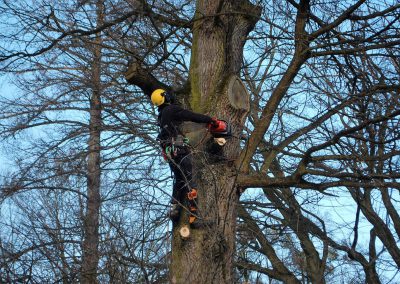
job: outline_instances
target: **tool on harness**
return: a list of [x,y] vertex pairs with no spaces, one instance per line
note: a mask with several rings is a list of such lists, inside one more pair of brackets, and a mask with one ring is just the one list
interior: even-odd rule
[[210,123],[207,125],[208,129],[215,139],[216,138],[227,138],[232,136],[230,124],[226,121],[224,120],[220,120],[216,119],[211,123]]
[[177,137],[176,138],[172,138],[171,140],[173,145],[177,146],[178,147],[182,147],[189,146],[189,139],[186,137],[182,135],[177,135]]
[[172,146],[167,146],[166,145],[165,150],[164,152],[167,157],[169,157],[176,156],[177,154],[177,149],[173,146],[175,145],[170,145]]
[[178,154],[179,148],[188,147],[189,145],[189,139],[186,137],[182,135],[178,135],[178,136],[174,138],[170,138],[172,139],[166,143],[164,143],[165,146],[163,147],[162,154],[164,160],[168,160],[169,158],[176,157]]

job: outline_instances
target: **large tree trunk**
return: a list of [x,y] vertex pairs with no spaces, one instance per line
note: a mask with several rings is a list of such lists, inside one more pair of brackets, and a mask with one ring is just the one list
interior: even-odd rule
[[[252,30],[260,15],[261,9],[245,0],[221,0],[217,1],[197,0],[194,24],[190,72],[190,84],[189,105],[195,111],[205,113],[231,122],[233,136],[223,148],[209,147],[212,140],[204,131],[194,130],[188,135],[193,145],[197,145],[193,160],[193,169],[199,192],[199,216],[197,224],[190,229],[190,236],[182,239],[181,230],[188,225],[188,211],[183,210],[179,223],[174,226],[173,231],[170,276],[171,283],[235,283],[234,262],[236,219],[237,215],[236,206],[239,196],[235,178],[239,170],[234,166],[240,150],[239,139],[249,107],[249,96],[238,76],[242,65],[243,49],[247,35]],[[129,83],[139,86],[148,96],[156,88],[170,89],[145,70],[139,62],[133,61],[125,74],[126,79]]]
[[234,283],[235,224],[237,215],[236,206],[239,196],[235,183],[237,170],[233,162],[238,156],[240,147],[238,138],[242,130],[246,114],[248,110],[248,95],[238,78],[243,56],[243,47],[246,37],[254,26],[260,14],[260,10],[244,0],[214,1],[198,0],[193,31],[193,42],[190,72],[191,91],[190,102],[192,109],[229,121],[232,126],[233,136],[218,154],[218,158],[210,154],[206,146],[200,145],[195,154],[193,169],[198,186],[199,194],[199,216],[198,225],[190,230],[190,237],[183,240],[179,232],[187,221],[187,213],[183,214],[180,223],[173,228],[172,260],[170,274],[172,283]]
[[[82,251],[81,283],[97,283],[97,269],[99,261],[99,253],[98,249],[99,243],[99,226],[101,199],[100,194],[101,166],[100,145],[101,125],[102,120],[101,115],[101,37],[98,33],[93,48],[92,79],[91,77],[92,91],[92,95],[90,99],[90,110],[89,133],[87,167],[87,197],[86,210],[84,218],[84,237]],[[97,6],[97,26],[102,25],[104,16],[103,9],[103,5],[102,1],[98,1]]]

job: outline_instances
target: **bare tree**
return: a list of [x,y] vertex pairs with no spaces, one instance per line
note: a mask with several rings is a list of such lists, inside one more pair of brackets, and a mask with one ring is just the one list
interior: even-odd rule
[[[391,197],[398,187],[395,158],[398,154],[396,148],[397,130],[393,128],[387,132],[387,125],[396,125],[398,120],[397,102],[398,86],[398,60],[394,60],[393,52],[397,53],[398,27],[393,26],[398,16],[398,6],[387,3],[380,5],[360,1],[344,9],[320,5],[310,5],[307,35],[310,40],[309,56],[274,112],[274,116],[266,116],[264,120],[270,119],[271,123],[257,149],[258,156],[251,164],[255,175],[242,178],[251,187],[258,185],[262,187],[265,199],[256,203],[246,200],[244,204],[249,211],[239,210],[240,214],[258,245],[249,250],[257,255],[266,255],[273,269],[269,270],[251,259],[240,259],[239,265],[283,281],[322,283],[331,279],[340,279],[372,283],[389,282],[391,276],[395,283],[397,269],[386,266],[389,255],[394,256],[390,262],[395,263],[397,247],[394,226],[390,225],[396,218],[393,209],[399,206]],[[244,75],[255,97],[250,129],[263,123],[259,104],[263,104],[263,91],[272,89],[272,94],[266,105],[271,102],[281,78],[279,64],[281,55],[290,50],[285,42],[288,37],[280,28],[259,31],[260,39],[270,38],[273,56],[261,52],[259,59],[246,66]],[[287,244],[288,237],[295,246],[291,245],[286,254],[294,265],[288,266],[287,258],[277,256]],[[277,6],[265,13],[271,18],[288,6]],[[333,221],[326,215],[332,212],[320,209],[327,206],[334,208],[331,216],[337,216]],[[344,264],[353,273],[348,276],[343,275],[341,268]],[[387,244],[382,247],[377,243],[377,237]],[[298,12],[301,7],[293,2],[289,1]],[[357,275],[356,270],[364,269],[364,276]],[[381,170],[367,170],[380,164]],[[282,239],[269,232],[277,230]],[[386,208],[380,203],[386,195]],[[367,233],[364,228],[372,226]],[[350,206],[355,210],[348,210],[346,206]],[[266,216],[259,221],[260,214]],[[305,189],[317,190],[312,193]],[[342,222],[335,224],[340,217]],[[335,15],[341,15],[336,21]]]
[[[150,206],[127,207],[128,202],[145,203],[147,188],[154,183],[140,177],[148,177],[149,164],[155,165],[153,141],[149,135],[153,128],[141,122],[151,118],[151,111],[146,110],[140,100],[140,94],[127,92],[124,85],[118,83],[120,73],[109,73],[116,68],[125,68],[126,60],[116,53],[118,42],[127,38],[119,38],[123,29],[113,25],[114,30],[104,31],[105,27],[110,27],[110,16],[106,12],[118,14],[126,5],[113,10],[109,3],[102,1],[75,4],[64,2],[56,4],[40,3],[31,7],[23,1],[2,4],[3,11],[19,24],[6,29],[16,28],[19,32],[2,34],[15,42],[19,39],[28,46],[26,50],[12,54],[2,67],[4,72],[18,72],[16,85],[22,94],[4,96],[2,100],[2,137],[4,145],[10,149],[9,159],[15,158],[15,168],[10,169],[2,186],[2,199],[13,198],[4,207],[16,213],[21,208],[21,220],[13,219],[4,223],[4,233],[1,237],[3,252],[1,269],[7,277],[7,282],[21,278],[39,282],[50,282],[54,279],[61,279],[67,283],[78,280],[85,283],[107,282],[113,279],[123,282],[137,282],[145,274],[148,283],[162,277],[163,270],[154,272],[154,267],[162,268],[162,264],[148,261],[154,244],[163,245],[164,234],[155,240],[147,239],[151,234],[144,228],[145,224],[139,216],[158,216],[162,225],[165,218],[159,211],[162,206],[162,193],[157,206],[155,199],[146,201],[154,205],[147,214],[142,212]],[[44,201],[30,204],[27,195]],[[47,276],[37,272],[51,265]],[[29,257],[37,260],[24,268],[24,264]],[[118,269],[116,262],[129,263],[125,268]],[[161,228],[150,226],[151,232],[164,232]],[[70,205],[60,206],[59,211],[55,212],[57,201]],[[29,232],[31,227],[39,232],[31,236]],[[42,266],[39,261],[43,258],[47,259],[47,264]],[[29,53],[33,48],[39,48],[38,52]],[[140,163],[150,158],[150,163]],[[142,246],[136,244],[137,240],[141,240]],[[157,258],[164,258],[162,253]],[[9,237],[6,232],[12,232]]]
[[[206,283],[212,281],[230,283],[233,278],[226,266],[217,263],[230,264],[234,246],[231,237],[234,233],[235,213],[230,214],[230,208],[236,208],[237,192],[249,187],[263,187],[265,196],[279,211],[278,222],[295,233],[297,246],[289,250],[296,265],[292,267],[279,257],[276,250],[252,216],[242,210],[241,216],[252,234],[256,234],[262,253],[271,261],[271,270],[254,264],[247,267],[288,283],[306,281],[325,283],[330,247],[343,251],[363,267],[368,281],[377,282],[376,255],[376,229],[371,232],[368,258],[355,249],[357,245],[359,217],[355,219],[353,243],[348,246],[331,239],[326,231],[325,223],[295,199],[309,193],[299,193],[295,188],[316,190],[323,194],[316,198],[326,200],[330,189],[346,189],[360,196],[365,188],[398,188],[394,172],[376,175],[371,172],[363,173],[348,166],[362,163],[367,158],[376,162],[381,159],[374,153],[353,155],[359,151],[355,145],[359,139],[395,148],[393,136],[382,141],[371,140],[365,130],[389,123],[396,123],[399,113],[395,108],[360,119],[356,113],[365,113],[365,109],[356,109],[360,101],[370,100],[383,93],[385,99],[373,99],[374,103],[396,105],[393,100],[398,92],[398,79],[394,70],[398,69],[398,61],[392,57],[398,43],[398,6],[387,3],[377,5],[364,1],[333,6],[326,3],[314,4],[309,1],[281,1],[272,6],[265,5],[261,24],[256,29],[249,46],[253,51],[245,65],[243,74],[252,96],[248,139],[242,149],[239,157],[229,150],[231,145],[236,150],[238,141],[233,139],[224,150],[225,162],[213,165],[201,158],[197,168],[201,184],[204,218],[216,221],[212,229],[195,230],[188,245],[180,240],[177,231],[173,245],[177,258],[170,267],[178,283],[188,279]],[[258,19],[257,8],[248,3],[247,9],[236,2],[224,1],[212,4],[198,1],[192,31],[193,35],[189,83],[191,88],[188,100],[192,108],[232,121],[236,138],[241,131],[240,115],[234,111],[235,107],[229,99],[229,76],[238,75],[239,69],[233,67],[237,51],[239,55],[247,34]],[[146,92],[159,85],[149,73],[146,78],[143,70],[134,65],[127,77],[130,82],[140,86]],[[391,236],[391,229],[380,235],[387,243],[387,250],[397,250],[396,242]],[[368,221],[376,220],[379,228],[388,228],[378,215],[367,217]],[[384,151],[387,162],[397,155],[396,151]],[[364,204],[356,214],[361,212],[373,211],[371,205]],[[216,262],[206,269],[201,268],[202,259],[210,266],[210,256]],[[229,31],[233,31],[238,41],[232,43]],[[243,12],[250,25],[239,21]],[[320,238],[322,246],[316,244],[311,236]],[[375,70],[360,71],[367,65]],[[269,46],[259,43],[267,39]],[[218,208],[218,213],[212,214],[213,208]],[[219,267],[225,267],[224,272],[218,272]],[[230,185],[227,175],[235,182]],[[386,79],[384,74],[394,74]],[[208,255],[206,247],[212,250]]]
[[[61,125],[61,136],[21,146],[21,153],[37,153],[19,160],[20,169],[3,186],[3,196],[9,196],[29,190],[50,190],[49,177],[38,179],[33,170],[44,166],[48,158],[63,162],[63,170],[80,178],[80,186],[68,187],[68,191],[87,201],[89,196],[84,189],[91,189],[92,197],[100,194],[101,205],[80,213],[95,231],[81,230],[85,236],[83,250],[92,260],[79,269],[92,275],[87,281],[156,282],[234,283],[239,281],[301,283],[329,283],[339,279],[344,282],[396,283],[399,258],[398,173],[399,59],[399,5],[393,1],[312,1],[306,0],[268,1],[126,1],[115,3],[86,2],[78,3],[71,9],[66,3],[40,6],[41,15],[32,18],[28,8],[4,2],[0,8],[14,19],[20,19],[19,32],[10,33],[4,28],[0,39],[15,45],[3,44],[0,56],[2,72],[31,72],[30,84],[21,84],[25,89],[24,99],[2,101],[2,133],[11,138],[34,126]],[[162,250],[166,232],[158,226],[167,220],[162,217],[162,198],[168,194],[168,174],[156,156],[154,111],[136,87],[148,96],[153,89],[160,87],[174,91],[185,107],[227,120],[233,126],[233,136],[218,153],[210,152],[210,136],[203,130],[188,129],[196,157],[194,166],[200,194],[199,217],[202,225],[192,229],[190,239],[183,240],[178,232],[187,222],[187,212],[183,213],[180,222],[172,230],[170,256]],[[64,68],[56,80],[36,72],[49,73],[56,63],[69,58],[84,62],[74,73]],[[102,11],[103,20],[82,20],[81,15],[97,11]],[[59,97],[47,97],[41,86],[56,86]],[[92,120],[76,120],[75,112],[91,110]],[[86,75],[100,62],[103,71],[100,77]],[[125,215],[129,212],[135,222],[137,231],[130,229]],[[129,68],[125,75],[133,89],[128,89],[121,75],[129,61]],[[69,151],[60,156],[59,150],[69,143]],[[101,183],[81,184],[86,177]],[[74,84],[76,75],[89,80]],[[119,204],[126,209],[111,210],[112,204]],[[89,140],[90,151],[80,151]],[[101,60],[96,63],[93,58],[101,51]],[[50,110],[59,116],[44,116]],[[53,162],[45,168],[57,169]],[[90,171],[86,165],[92,157]],[[94,79],[102,81],[97,88]]]

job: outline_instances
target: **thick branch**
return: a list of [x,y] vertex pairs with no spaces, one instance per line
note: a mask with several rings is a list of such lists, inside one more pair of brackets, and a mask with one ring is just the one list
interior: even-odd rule
[[256,125],[245,147],[245,149],[238,160],[237,165],[244,172],[248,172],[250,168],[250,162],[258,146],[262,140],[271,123],[276,110],[291,84],[302,66],[308,58],[308,47],[309,45],[308,36],[305,30],[306,23],[308,18],[308,12],[309,8],[308,1],[301,1],[302,5],[300,5],[297,15],[296,22],[295,41],[296,39],[295,53],[286,72],[273,92],[269,100],[262,113],[261,118]]
[[160,88],[167,90],[171,90],[171,88],[159,81],[150,73],[142,67],[138,61],[133,61],[129,67],[125,74],[125,78],[128,83],[138,86],[147,96],[150,96],[153,90]]
[[329,188],[340,187],[353,187],[357,188],[361,187],[368,188],[379,188],[383,186],[400,189],[400,183],[396,182],[384,182],[380,180],[376,180],[366,179],[363,181],[358,179],[352,180],[343,180],[319,183],[309,182],[301,178],[291,176],[284,178],[271,178],[265,175],[258,174],[250,175],[244,174],[238,176],[237,181],[237,185],[242,188],[256,188],[260,187],[273,188],[292,187],[306,189],[312,189],[320,191],[323,191]]

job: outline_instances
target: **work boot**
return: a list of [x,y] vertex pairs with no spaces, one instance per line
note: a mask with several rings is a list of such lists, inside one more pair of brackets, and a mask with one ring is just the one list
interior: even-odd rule
[[169,216],[172,221],[177,221],[179,220],[180,212],[180,208],[179,204],[175,203],[172,203],[170,208],[169,215]]

